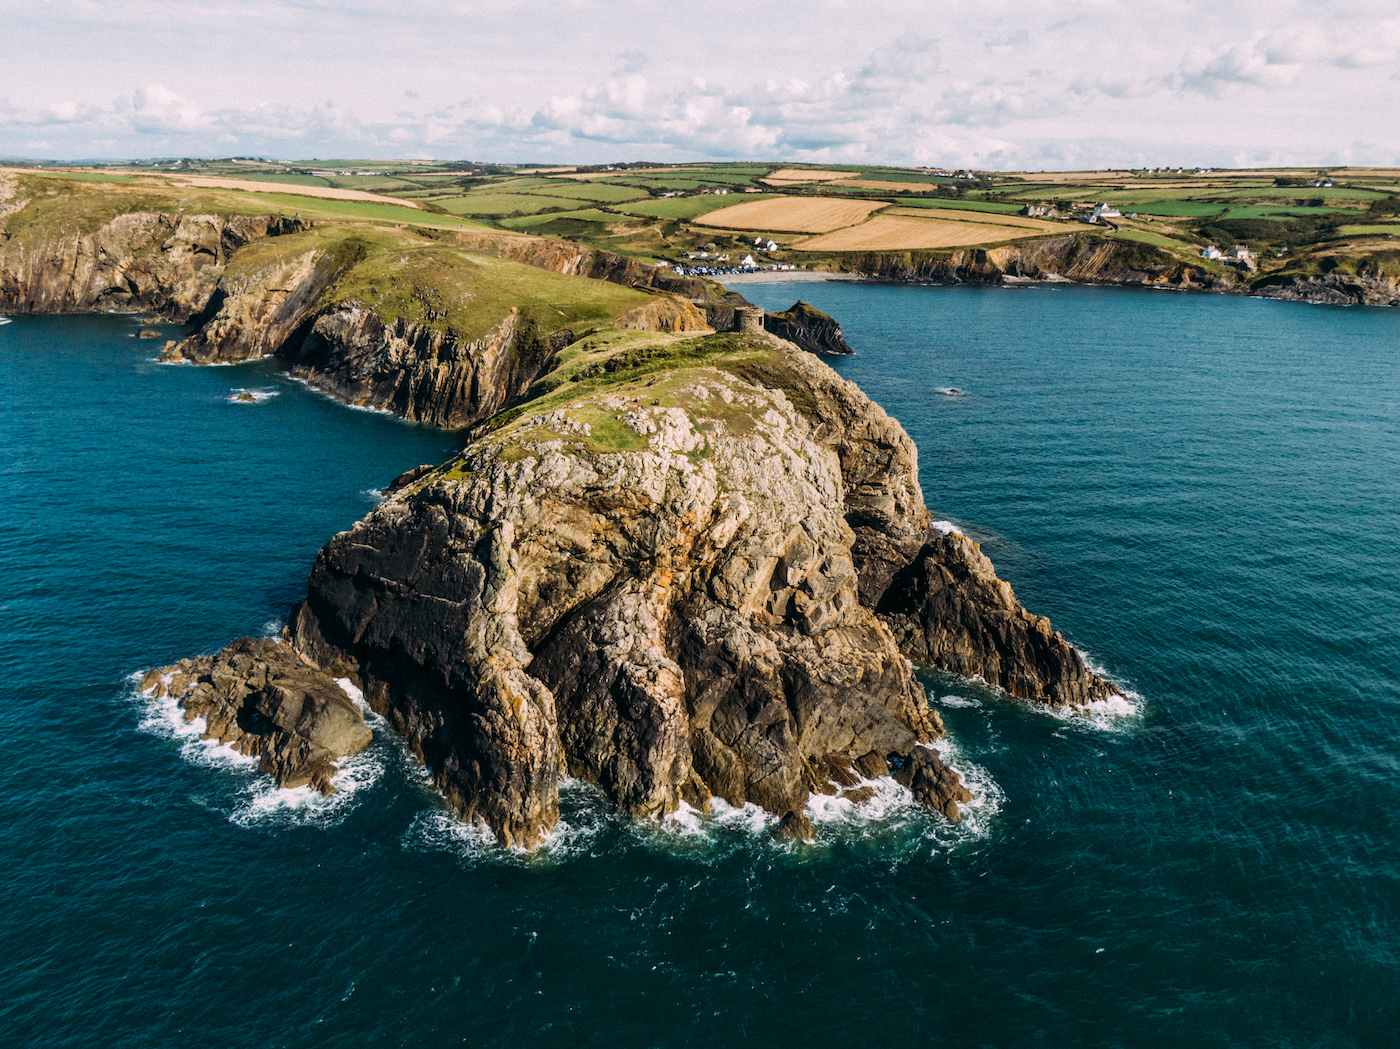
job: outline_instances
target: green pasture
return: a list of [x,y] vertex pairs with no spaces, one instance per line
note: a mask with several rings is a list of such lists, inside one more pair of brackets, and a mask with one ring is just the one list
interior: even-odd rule
[[565,180],[551,180],[550,185],[537,191],[550,196],[602,203],[618,203],[646,198],[649,194],[645,190],[607,183],[600,184],[589,182],[573,182]]
[[523,214],[533,214],[549,209],[569,209],[577,206],[578,200],[532,194],[512,193],[495,193],[487,191],[470,193],[462,196],[441,198],[434,201],[436,205],[455,215],[509,215],[519,212]]
[[1340,236],[1348,237],[1369,236],[1400,236],[1400,223],[1395,224],[1362,224],[1341,226],[1337,231]]
[[625,216],[590,208],[586,208],[573,211],[557,212],[507,219],[502,221],[502,225],[512,229],[528,230],[558,220],[573,220],[592,223],[613,223],[625,220]]
[[675,220],[685,220],[723,208],[756,201],[772,199],[776,194],[730,194],[721,196],[709,195],[645,200],[619,205],[616,210],[632,215]]
[[1002,214],[1018,214],[1024,205],[1004,202],[962,199],[958,198],[925,198],[919,197],[907,199],[899,198],[898,207],[917,207],[922,208],[963,210]]

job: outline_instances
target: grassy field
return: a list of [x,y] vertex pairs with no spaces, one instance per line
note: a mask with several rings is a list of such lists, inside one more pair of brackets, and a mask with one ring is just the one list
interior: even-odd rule
[[[1332,186],[1311,185],[1329,172],[1311,169],[1187,172],[1108,171],[1052,173],[979,172],[965,179],[891,166],[692,163],[606,170],[551,171],[500,164],[351,160],[253,162],[226,159],[23,172],[25,188],[42,178],[42,211],[64,214],[65,186],[104,187],[103,214],[146,209],[295,214],[317,221],[436,228],[503,228],[579,241],[645,261],[679,262],[712,242],[736,259],[753,250],[752,236],[760,232],[777,243],[776,251],[758,253],[761,262],[801,262],[815,252],[941,250],[1031,236],[1082,234],[1150,245],[1197,264],[1202,243],[1248,244],[1259,256],[1260,275],[1290,272],[1304,255],[1321,268],[1349,265],[1346,259],[1390,251],[1400,227],[1400,171],[1385,169],[1331,169]],[[1118,230],[1075,223],[1098,200],[1142,216],[1139,220],[1113,220]],[[168,178],[238,178],[257,193],[197,186],[169,187]],[[1016,214],[1029,203],[1054,205],[1064,217],[1058,221],[1033,220]],[[359,190],[357,200],[331,200],[293,195],[293,189]],[[24,215],[10,221],[10,236],[24,239]],[[721,187],[733,190],[762,188],[762,194],[702,192]],[[420,211],[391,203],[390,196],[423,206]],[[92,221],[96,211],[78,217],[78,224]]]
[[1340,227],[1337,231],[1340,236],[1352,237],[1383,236],[1400,237],[1400,224],[1377,224],[1375,225],[1348,225]]
[[560,220],[573,220],[594,223],[609,223],[626,222],[628,217],[595,209],[586,208],[565,212],[540,214],[503,220],[501,224],[508,228],[526,230]]
[[750,202],[708,213],[700,221],[701,225],[720,228],[759,231],[777,231],[811,233],[824,233],[860,222],[873,212],[887,206],[887,202],[873,202],[836,198],[798,197],[784,197],[776,199]]
[[[720,209],[734,206],[734,195],[706,195],[659,199],[650,199],[619,205],[616,210],[639,216],[678,220],[689,219]],[[770,194],[760,195],[747,195],[742,198],[747,203],[761,202],[778,198]]]
[[536,213],[548,209],[570,210],[578,206],[578,200],[534,194],[481,192],[458,197],[437,198],[433,202],[444,210],[457,215],[478,215],[495,216]]

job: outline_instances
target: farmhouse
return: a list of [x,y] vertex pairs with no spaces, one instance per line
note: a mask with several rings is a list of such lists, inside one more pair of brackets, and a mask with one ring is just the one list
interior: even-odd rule
[[1058,218],[1058,211],[1052,205],[1040,204],[1028,204],[1022,208],[1019,214],[1030,217],[1047,218]]

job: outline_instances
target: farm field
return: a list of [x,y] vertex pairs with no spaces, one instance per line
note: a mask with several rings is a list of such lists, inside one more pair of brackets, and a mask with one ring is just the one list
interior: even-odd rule
[[920,209],[896,207],[886,211],[885,215],[962,222],[972,222],[1021,228],[1042,233],[1055,233],[1062,232],[1064,228],[1063,224],[1020,216],[980,213],[947,209]]
[[453,214],[494,216],[511,215],[515,213],[532,214],[548,209],[570,210],[579,207],[579,200],[535,194],[518,194],[481,192],[458,197],[444,197],[433,200],[436,205]]
[[845,178],[824,183],[828,185],[887,192],[913,192],[917,193],[932,192],[938,192],[938,185],[930,182],[881,180],[873,179],[855,179]]
[[811,239],[795,246],[798,251],[810,252],[874,251],[952,248],[1019,239],[1040,235],[1037,231],[1000,224],[877,215],[864,223]]
[[395,204],[416,209],[421,206],[413,201],[357,190],[339,189],[334,187],[267,182],[236,178],[176,175],[167,177],[173,186],[189,186],[211,189],[227,189],[263,193],[267,192],[315,197],[327,199]]
[[850,171],[787,169],[780,169],[769,174],[763,181],[773,183],[805,183],[829,181],[851,178],[857,173]]
[[[730,196],[719,196],[707,195],[661,199],[647,199],[619,205],[614,209],[631,215],[677,220],[691,219],[703,214],[735,206]],[[756,203],[783,198],[767,194],[748,196],[745,203]]]
[[750,202],[712,212],[698,220],[699,224],[716,228],[807,233],[824,233],[861,222],[872,213],[888,206],[888,202],[814,197],[783,197],[778,199]]

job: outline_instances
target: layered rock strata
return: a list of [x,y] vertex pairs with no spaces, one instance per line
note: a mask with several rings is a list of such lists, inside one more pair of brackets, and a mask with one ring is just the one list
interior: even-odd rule
[[205,719],[204,738],[216,740],[246,755],[260,757],[262,770],[284,787],[310,786],[328,795],[335,790],[330,780],[337,770],[336,761],[365,749],[372,737],[361,711],[338,684],[303,661],[291,647],[274,640],[241,638],[214,656],[182,660],[177,664],[148,672],[141,684],[142,691],[155,697],[174,696],[187,721]]
[[153,212],[138,212],[118,216],[89,234],[46,233],[23,244],[0,237],[0,312],[50,313],[107,310],[153,311],[170,320],[184,320],[204,310],[231,255],[243,246],[262,237],[295,232],[308,227],[298,220],[269,216],[184,215]]
[[765,314],[764,326],[767,331],[810,352],[826,355],[850,355],[853,351],[844,339],[839,323],[831,316],[800,300],[786,311]]
[[[752,802],[783,818],[785,833],[811,835],[803,810],[813,790],[865,798],[859,778],[894,774],[922,802],[954,819],[971,794],[927,745],[943,733],[900,646],[904,619],[879,615],[880,601],[904,597],[907,569],[954,555],[929,538],[913,444],[893,420],[823,365],[786,343],[759,335],[739,353],[717,354],[709,364],[638,376],[511,420],[438,469],[410,471],[368,517],[322,549],[287,634],[293,647],[327,675],[350,676],[431,770],[435,783],[463,817],[488,824],[503,843],[531,847],[543,838],[558,817],[558,782],[565,773],[598,783],[628,813],[654,817],[719,796],[734,805]],[[1051,633],[1042,644],[1008,651],[924,645],[930,661],[995,682],[1055,676],[1052,669],[1013,672],[1018,658],[1059,666],[1074,650]],[[1040,699],[1071,703],[1095,689],[1091,675],[1082,690],[1041,688]],[[934,601],[927,619],[947,609]]]

